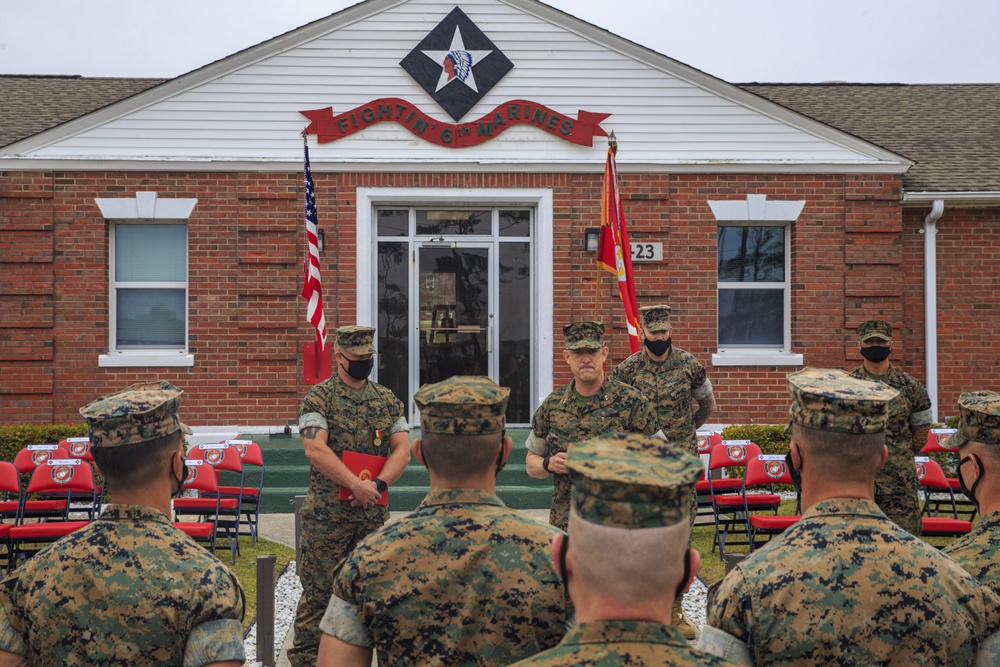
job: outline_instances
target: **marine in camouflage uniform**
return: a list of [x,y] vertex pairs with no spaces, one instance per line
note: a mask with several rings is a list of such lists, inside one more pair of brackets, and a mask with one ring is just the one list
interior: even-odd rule
[[[569,602],[550,555],[550,543],[557,531],[507,508],[495,493],[495,484],[469,480],[491,479],[510,453],[511,439],[502,436],[508,391],[484,377],[455,376],[442,382],[422,386],[414,398],[421,411],[422,441],[414,442],[414,452],[430,469],[431,491],[415,511],[391,523],[361,541],[335,574],[334,593],[320,627],[324,635],[319,665],[343,665],[342,645],[376,648],[379,665],[502,666],[557,644],[572,617]],[[441,449],[447,441],[452,455],[472,447],[490,447],[490,451],[469,451],[459,464],[474,468],[457,477],[441,477]],[[370,657],[358,661],[369,665]]]
[[[864,364],[850,372],[852,376],[885,384],[897,390],[899,395],[889,404],[889,417],[886,429],[886,444],[889,450],[889,457],[884,467],[877,473],[875,483],[875,502],[888,517],[914,535],[921,536],[920,505],[918,494],[919,484],[913,460],[925,444],[932,419],[931,403],[927,391],[915,378],[892,365],[886,358],[876,363],[866,359]],[[870,320],[861,324],[857,330],[863,355],[867,344],[879,348],[891,348],[892,332],[890,323],[879,320]]]
[[962,393],[959,400],[960,418],[958,429],[945,444],[950,448],[957,448],[962,461],[958,471],[965,491],[977,505],[982,515],[970,534],[956,539],[942,550],[979,581],[1000,594],[1000,393],[989,391]]
[[947,557],[890,521],[871,500],[857,495],[834,497],[839,489],[858,489],[874,476],[874,459],[862,447],[861,434],[878,434],[885,428],[889,403],[897,392],[884,385],[854,378],[838,370],[808,369],[788,375],[788,387],[793,399],[790,415],[793,426],[793,462],[798,453],[801,466],[809,466],[809,456],[821,456],[810,431],[828,431],[855,461],[866,461],[855,475],[831,478],[821,462],[802,472],[803,502],[812,487],[819,500],[807,508],[801,520],[736,566],[725,578],[708,589],[707,624],[698,647],[720,655],[743,658],[739,664],[768,665],[970,665],[986,655],[985,643],[994,647],[1000,619],[999,600]]
[[[698,455],[696,431],[706,422],[716,407],[712,386],[701,363],[690,353],[672,345],[670,314],[672,309],[669,305],[656,305],[639,308],[642,328],[643,349],[633,354],[618,365],[612,377],[634,387],[650,400],[657,414],[659,427],[669,442],[694,455]],[[688,639],[695,639],[696,632],[683,616],[680,599],[675,601],[674,624],[679,627]],[[693,529],[697,515],[698,497],[694,487],[691,487],[689,521]],[[697,411],[692,407],[697,402]]]
[[[515,664],[519,667],[600,666],[658,667],[664,665],[693,667],[731,664],[691,646],[676,628],[669,625],[672,593],[689,582],[698,563],[694,555],[678,550],[690,530],[688,497],[703,468],[699,458],[676,448],[662,451],[659,438],[632,434],[617,434],[576,443],[566,458],[572,482],[570,530],[574,540],[556,539],[554,549],[559,555],[573,597],[577,602],[577,622],[558,646]],[[649,549],[648,559],[658,562],[648,568],[636,554],[631,538],[636,538]],[[623,551],[630,552],[620,561],[601,548],[608,539],[620,544]],[[658,570],[668,567],[663,577],[636,576],[635,569]],[[667,552],[672,562],[662,563]],[[635,588],[643,589],[637,598]],[[688,559],[684,565],[676,561]]]
[[[0,650],[24,656],[30,665],[197,666],[226,661],[245,661],[241,628],[245,600],[239,583],[226,566],[186,535],[174,527],[168,514],[171,499],[159,476],[149,485],[149,504],[117,504],[116,484],[109,483],[112,501],[97,520],[38,553],[0,583]],[[117,465],[141,454],[163,457],[169,449],[171,479],[179,486],[184,452],[179,434],[172,443],[169,437],[181,431],[191,433],[176,416],[182,392],[168,382],[142,383],[97,400],[80,410],[88,423],[92,452],[106,467],[108,479],[112,478],[111,458],[122,457]],[[131,470],[127,465],[113,476],[119,488],[130,479]]]
[[[409,459],[408,424],[405,419],[403,403],[388,389],[366,378],[371,369],[362,363],[356,378],[348,373],[358,361],[347,356],[360,357],[363,363],[374,354],[374,328],[359,326],[337,328],[337,374],[311,388],[300,406],[299,425],[304,441],[316,438],[321,455],[327,447],[334,454],[342,474],[354,476],[340,461],[344,452],[349,451],[389,458],[378,479],[385,485],[380,492],[399,477]],[[338,499],[340,484],[319,468],[316,461],[311,458],[308,492],[301,511],[302,527],[300,546],[301,560],[296,570],[304,589],[296,611],[294,646],[287,652],[292,667],[315,665],[320,639],[319,623],[332,593],[332,574],[339,563],[353,549],[359,540],[384,524],[390,515],[387,505],[352,506],[352,501]]]
[[[542,463],[540,476],[554,475],[554,487],[550,513],[550,524],[566,530],[569,512],[570,483],[567,475],[550,466],[551,460],[558,455],[566,453],[572,443],[604,434],[620,432],[651,434],[658,433],[656,413],[647,397],[632,387],[603,373],[603,364],[608,351],[604,344],[604,326],[596,322],[574,322],[563,327],[565,342],[564,356],[574,371],[574,380],[567,385],[552,392],[542,403],[533,415],[531,432],[526,442],[529,474],[533,471],[532,464]],[[584,372],[574,367],[575,360],[572,355],[581,351],[591,351],[596,379],[589,380],[597,389],[592,395],[586,396],[577,391]]]

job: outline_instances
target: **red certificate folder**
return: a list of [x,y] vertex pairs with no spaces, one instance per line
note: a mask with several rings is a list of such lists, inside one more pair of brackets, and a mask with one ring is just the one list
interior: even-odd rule
[[[350,471],[361,480],[370,481],[379,476],[387,458],[379,456],[350,451],[344,451],[341,455],[341,460]],[[351,492],[348,488],[341,486],[337,497],[341,500],[351,500]],[[381,496],[378,505],[387,505],[388,489]]]

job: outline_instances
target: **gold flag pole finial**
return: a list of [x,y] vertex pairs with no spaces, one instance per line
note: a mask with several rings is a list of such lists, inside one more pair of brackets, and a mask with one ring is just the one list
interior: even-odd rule
[[612,131],[608,137],[608,144],[611,149],[616,152],[618,144],[614,131]]

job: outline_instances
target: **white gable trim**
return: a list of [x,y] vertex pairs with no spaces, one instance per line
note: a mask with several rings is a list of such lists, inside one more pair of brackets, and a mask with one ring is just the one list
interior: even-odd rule
[[[418,0],[369,0],[240,52],[80,118],[8,146],[0,160],[4,169],[98,169],[196,171],[287,171],[299,161],[290,148],[287,158],[283,148],[273,148],[281,139],[272,128],[296,125],[285,99],[280,122],[270,121],[268,139],[271,149],[259,158],[222,141],[217,151],[207,150],[211,139],[192,145],[178,145],[151,142],[149,149],[118,151],[124,138],[135,137],[135,148],[142,148],[143,134],[132,124],[135,115],[163,113],[160,107],[181,98],[185,105],[220,78],[226,77],[219,85],[228,85],[232,78],[256,74],[255,65],[318,40],[336,41],[329,34],[379,14]],[[683,152],[665,156],[654,150],[619,155],[620,170],[710,173],[751,171],[757,173],[904,173],[912,163],[905,158],[795,112],[534,0],[492,0],[492,6],[505,6],[537,24],[545,24],[562,33],[570,34],[599,50],[652,71],[741,110],[768,122],[772,132],[777,126],[809,139],[821,154],[784,153],[780,143],[745,154]],[[425,150],[398,151],[399,139],[389,134],[389,143],[398,153],[356,150],[348,157],[336,150],[314,156],[315,171],[323,171],[323,165],[342,171],[426,171],[459,168],[464,171],[579,171],[591,173],[600,169],[601,160],[591,160],[591,150],[554,151],[517,158],[511,152],[486,150],[492,158],[475,151],[433,153]],[[119,144],[87,144],[95,138],[81,135],[97,132],[110,124]],[[537,146],[536,138],[526,131],[521,141]],[[551,155],[564,154],[566,159],[550,162]],[[465,0],[471,5],[486,4],[478,0]],[[592,153],[601,152],[598,139]],[[455,3],[441,2],[449,10]],[[510,146],[513,136],[503,140]],[[141,122],[157,122],[146,117]]]

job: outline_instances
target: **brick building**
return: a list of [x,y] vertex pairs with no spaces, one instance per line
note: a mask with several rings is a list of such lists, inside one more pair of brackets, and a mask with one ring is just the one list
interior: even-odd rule
[[[407,400],[419,385],[458,372],[487,374],[513,389],[509,422],[523,425],[546,393],[570,379],[560,353],[562,323],[594,317],[595,255],[585,241],[598,224],[607,131],[617,134],[620,184],[634,252],[639,302],[673,304],[675,342],[703,361],[716,388],[719,422],[781,422],[787,405],[784,375],[805,365],[852,368],[859,363],[854,327],[865,318],[888,318],[897,330],[893,361],[929,385],[940,418],[953,414],[959,392],[997,385],[1000,197],[1000,86],[732,85],[532,0],[405,1],[370,0],[172,80],[0,76],[0,423],[78,421],[78,406],[134,381],[163,377],[186,389],[185,418],[196,427],[280,426],[293,419],[307,383],[305,346],[314,339],[300,292],[306,242],[302,214],[302,131],[307,130],[324,246],[321,253],[326,318],[331,327],[364,322],[379,327],[377,378]],[[613,283],[604,275],[598,316],[609,326],[613,364],[629,354]]]

